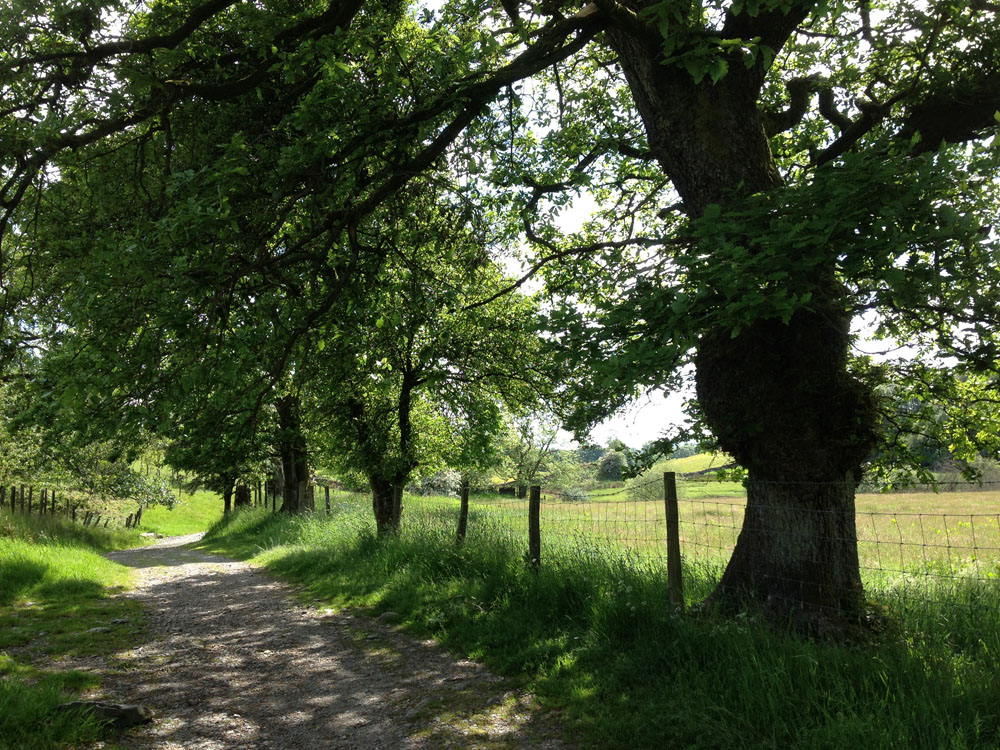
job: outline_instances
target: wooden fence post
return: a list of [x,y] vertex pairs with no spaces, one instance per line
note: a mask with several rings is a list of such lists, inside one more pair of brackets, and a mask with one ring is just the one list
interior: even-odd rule
[[529,563],[534,570],[540,569],[540,504],[541,490],[540,486],[530,486],[529,509],[528,521],[529,523]]
[[331,509],[330,490],[329,486],[325,486],[325,508],[327,515],[331,515]]
[[668,585],[670,600],[674,606],[682,608],[684,604],[679,534],[679,517],[676,484],[676,476],[674,472],[664,472],[664,496],[666,516]]
[[457,533],[457,540],[460,545],[466,538],[469,504],[469,485],[463,484],[460,490],[460,510]]
[[24,507],[25,495],[24,491],[25,489],[23,483],[20,487],[20,512],[24,512],[25,508]]
[[0,485],[0,508],[4,507],[4,503],[6,496],[6,486]]
[[31,513],[33,497],[33,487],[29,485],[29,489],[27,503],[27,514],[30,515]]

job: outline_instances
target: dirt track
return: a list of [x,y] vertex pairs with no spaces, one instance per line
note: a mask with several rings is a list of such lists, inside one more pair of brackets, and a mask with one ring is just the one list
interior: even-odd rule
[[145,604],[150,618],[150,633],[144,645],[104,660],[102,692],[108,699],[151,706],[158,716],[154,724],[125,733],[120,741],[125,747],[213,750],[224,748],[563,748],[558,724],[538,711],[534,701],[474,662],[455,659],[429,641],[421,642],[394,630],[390,625],[364,616],[305,608],[294,601],[291,588],[250,565],[202,553],[184,546],[200,536],[166,538],[151,546],[112,553],[108,557],[138,570],[138,585],[128,595]]

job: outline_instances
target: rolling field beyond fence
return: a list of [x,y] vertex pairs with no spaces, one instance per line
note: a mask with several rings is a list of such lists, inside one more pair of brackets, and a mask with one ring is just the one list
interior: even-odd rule
[[[953,596],[957,587],[979,586],[1000,587],[1000,487],[987,486],[955,492],[928,493],[859,494],[855,500],[859,559],[866,588],[875,600],[942,601]],[[611,557],[628,556],[645,564],[665,565],[667,535],[662,481],[650,481],[612,492],[594,493],[584,500],[543,490],[540,508],[540,528],[543,559],[567,552]],[[678,481],[679,538],[686,569],[697,568],[699,577],[715,578],[720,575],[732,552],[742,526],[746,500],[742,486],[735,482]],[[528,499],[474,496],[470,502],[469,535],[480,531],[508,536],[513,544],[528,544]],[[407,497],[405,518],[445,521],[458,515],[457,499]]]

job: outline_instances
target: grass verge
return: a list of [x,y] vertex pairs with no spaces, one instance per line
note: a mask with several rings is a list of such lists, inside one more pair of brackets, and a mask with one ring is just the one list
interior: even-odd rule
[[27,516],[0,511],[0,749],[61,747],[67,743],[98,740],[103,731],[98,723],[75,714],[52,714],[55,707],[98,685],[92,674],[39,668],[35,665],[63,657],[110,653],[135,641],[145,626],[139,604],[114,596],[130,585],[131,571],[104,558],[101,552],[137,544],[137,532],[83,527],[60,518]]
[[185,535],[205,531],[222,518],[223,512],[223,501],[217,493],[204,490],[200,490],[196,492],[182,495],[172,509],[165,506],[150,506],[144,510],[139,531],[154,532],[169,536]]
[[[545,550],[542,569],[535,574],[524,565],[523,546],[504,526],[480,518],[463,546],[455,545],[452,507],[410,513],[398,538],[378,540],[362,507],[343,503],[331,517],[289,518],[251,509],[233,515],[213,528],[202,545],[214,551],[257,561],[281,577],[302,585],[305,595],[328,606],[370,607],[374,612],[393,610],[413,633],[434,636],[455,651],[479,659],[503,674],[520,677],[545,705],[563,712],[569,732],[584,744],[604,748],[839,748],[861,744],[867,748],[987,748],[1000,744],[1000,711],[994,699],[1000,689],[1000,598],[995,590],[976,592],[976,608],[957,618],[948,603],[912,619],[904,608],[877,642],[850,647],[810,642],[769,630],[751,617],[733,619],[675,614],[670,608],[662,569],[646,560],[599,546]],[[686,571],[689,595],[696,599],[709,591],[716,571],[694,567]]]

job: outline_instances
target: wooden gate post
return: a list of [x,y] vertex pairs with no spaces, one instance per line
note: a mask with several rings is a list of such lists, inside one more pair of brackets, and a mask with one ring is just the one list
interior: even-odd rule
[[325,508],[327,515],[331,515],[331,509],[330,490],[329,486],[325,486]]
[[679,536],[679,517],[676,484],[676,477],[674,472],[664,472],[664,496],[666,516],[668,585],[670,600],[674,606],[682,608],[684,604]]
[[528,517],[529,527],[529,562],[532,568],[537,571],[540,567],[540,486],[535,485],[530,487],[529,508],[529,513]]

